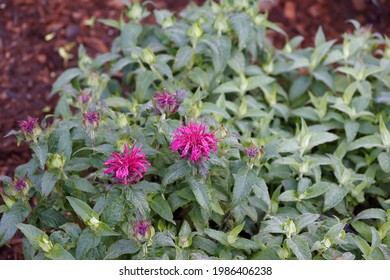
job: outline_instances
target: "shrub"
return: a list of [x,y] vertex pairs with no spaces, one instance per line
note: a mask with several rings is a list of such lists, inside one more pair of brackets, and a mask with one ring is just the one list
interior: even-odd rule
[[390,107],[390,55],[389,40],[360,27],[354,20],[354,34],[344,34],[342,43],[327,41],[321,28],[317,31],[314,47],[300,48],[301,36],[287,41],[283,49],[276,49],[267,39],[268,32],[284,32],[258,11],[258,1],[226,1],[220,4],[209,1],[200,7],[191,5],[177,17],[167,10],[155,11],[156,25],[141,25],[140,21],[147,15],[145,7],[129,3],[125,13],[129,19],[100,21],[121,31],[110,52],[91,58],[80,45],[78,68],[67,69],[54,84],[52,93],[61,95],[54,113],[39,121],[32,118],[20,123],[21,130],[9,133],[30,144],[32,160],[16,168],[14,178],[1,176],[4,188],[0,234],[0,245],[6,244],[19,228],[24,233],[23,250],[26,259],[283,259],[390,259],[390,227],[389,195],[390,155],[390,133],[388,127]]

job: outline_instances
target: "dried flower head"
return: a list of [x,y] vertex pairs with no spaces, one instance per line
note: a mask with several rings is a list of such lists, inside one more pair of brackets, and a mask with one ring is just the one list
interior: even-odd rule
[[108,174],[113,173],[112,176],[118,182],[125,184],[134,184],[139,182],[143,178],[143,174],[147,171],[146,167],[151,165],[146,159],[146,155],[141,152],[141,147],[133,147],[130,152],[128,146],[124,143],[124,154],[120,154],[116,152],[111,154],[111,158],[106,161],[105,164],[108,168],[103,173]]
[[94,111],[90,111],[92,112],[84,113],[83,116],[84,120],[84,124],[87,126],[90,126],[97,127],[99,124],[100,117],[98,113]]
[[35,128],[40,126],[38,124],[38,119],[36,118],[32,118],[28,116],[28,119],[25,121],[21,121],[20,120],[19,125],[24,135],[29,135],[33,134]]
[[172,151],[177,151],[181,154],[182,158],[189,159],[193,162],[199,162],[202,156],[208,161],[210,150],[217,151],[217,147],[216,143],[219,141],[215,137],[213,132],[208,132],[208,128],[202,123],[198,124],[195,122],[190,122],[185,125],[184,124],[179,128],[175,132],[171,146]]
[[168,94],[167,90],[165,87],[163,93],[156,92],[154,98],[153,97],[154,110],[156,114],[161,114],[165,113],[168,114],[172,114],[176,113],[180,105],[177,99],[177,95],[175,93],[171,94]]

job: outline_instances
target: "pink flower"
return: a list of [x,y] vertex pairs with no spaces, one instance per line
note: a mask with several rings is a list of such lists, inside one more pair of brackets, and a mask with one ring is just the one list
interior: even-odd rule
[[145,154],[141,152],[141,147],[133,147],[130,152],[126,144],[124,146],[124,154],[122,155],[116,152],[111,154],[111,158],[106,161],[105,164],[108,168],[103,172],[106,174],[114,173],[111,176],[117,180],[115,181],[121,182],[125,184],[134,184],[140,181],[144,174],[147,170],[146,166],[152,166],[146,159]]
[[247,149],[245,151],[249,158],[253,158],[260,153],[260,149],[257,148],[253,145],[252,145]]
[[176,93],[170,94],[169,95],[166,88],[164,88],[164,92],[162,94],[158,92],[155,95],[153,99],[154,107],[156,115],[157,114],[167,113],[168,114],[172,114],[176,113],[180,105],[177,99]]
[[80,102],[83,104],[84,104],[88,103],[91,99],[92,95],[84,92],[85,91],[82,91],[79,97]]
[[214,133],[207,132],[207,127],[201,122],[198,126],[196,122],[191,122],[186,125],[183,124],[180,128],[178,128],[175,132],[171,146],[172,151],[177,151],[181,154],[182,158],[188,159],[189,157],[192,162],[199,162],[202,155],[208,160],[210,150],[217,151],[216,143],[219,141],[215,138]]
[[36,118],[32,118],[28,116],[28,117],[27,121],[20,121],[19,124],[20,127],[23,133],[23,134],[27,135],[28,134],[32,134],[34,132],[34,128],[38,125],[38,119]]
[[154,233],[154,229],[149,220],[137,220],[136,222],[132,222],[133,230],[133,235],[135,238],[137,240],[142,243],[153,237]]

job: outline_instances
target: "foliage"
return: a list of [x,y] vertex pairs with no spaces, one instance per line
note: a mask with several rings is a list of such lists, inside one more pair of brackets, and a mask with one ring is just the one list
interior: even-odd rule
[[0,245],[7,244],[19,227],[24,235],[23,250],[26,259],[334,259],[390,259],[390,208],[389,204],[390,158],[389,106],[390,102],[390,43],[388,39],[362,28],[354,21],[355,33],[344,35],[342,44],[326,40],[321,28],[317,32],[314,47],[300,49],[301,36],[287,40],[283,49],[277,49],[266,39],[269,32],[284,32],[258,11],[258,1],[236,1],[222,0],[220,4],[208,1],[202,7],[190,6],[177,17],[167,10],[155,11],[156,25],[141,25],[140,21],[148,14],[144,6],[130,3],[120,21],[100,20],[120,31],[110,52],[91,58],[80,45],[78,67],[66,70],[54,84],[52,93],[61,95],[54,115],[48,115],[38,123],[33,118],[24,123],[25,129],[9,133],[30,144],[32,159],[15,170],[15,178],[1,177],[4,188],[0,234]]

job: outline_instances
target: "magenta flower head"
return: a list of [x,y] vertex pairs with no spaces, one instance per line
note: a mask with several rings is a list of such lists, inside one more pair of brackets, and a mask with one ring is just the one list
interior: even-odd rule
[[166,88],[164,88],[164,90],[162,94],[158,92],[155,95],[153,99],[154,111],[157,115],[165,113],[169,115],[172,114],[176,113],[180,105],[180,104],[177,99],[176,93],[170,94],[169,95]]
[[99,125],[99,123],[100,117],[98,113],[94,111],[90,111],[92,112],[84,113],[83,112],[84,124],[87,126],[98,127]]
[[38,119],[36,118],[32,118],[28,116],[28,119],[25,121],[21,121],[20,120],[19,125],[24,135],[30,135],[34,134],[34,130],[40,130],[38,123]]
[[185,125],[184,124],[176,130],[170,147],[174,152],[178,151],[184,159],[189,159],[193,162],[199,162],[202,156],[208,161],[210,150],[217,151],[217,147],[216,143],[219,141],[215,137],[214,132],[207,132],[208,128],[202,123],[198,124],[195,122],[190,122]]
[[103,172],[106,174],[111,174],[112,172],[112,177],[118,182],[125,184],[136,184],[143,178],[143,174],[147,171],[147,166],[152,166],[146,159],[146,155],[141,152],[141,147],[133,147],[130,152],[128,146],[124,143],[124,154],[120,154],[116,152],[111,154],[111,158],[106,161],[105,164],[108,168]]

